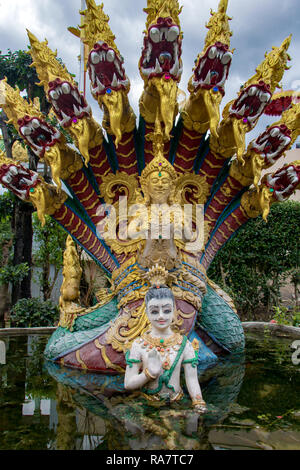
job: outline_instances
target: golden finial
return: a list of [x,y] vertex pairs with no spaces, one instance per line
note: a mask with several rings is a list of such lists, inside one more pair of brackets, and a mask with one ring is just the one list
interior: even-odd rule
[[159,17],[166,18],[171,17],[176,25],[180,26],[179,16],[183,8],[179,6],[178,0],[147,0],[147,8],[144,8],[144,10],[148,15],[146,24],[147,30],[152,24],[156,24]]
[[229,21],[233,18],[230,18],[227,14],[228,0],[221,0],[218,8],[218,12],[213,12],[211,9],[211,17],[209,21],[206,26],[209,31],[206,38],[205,46],[205,50],[209,47],[213,45],[217,42],[230,46],[230,41],[232,34],[231,30],[230,32]]
[[172,180],[177,180],[177,172],[168,160],[164,156],[164,142],[167,140],[164,135],[161,126],[160,118],[159,117],[159,113],[157,113],[155,124],[155,129],[153,133],[148,134],[147,140],[152,141],[153,145],[153,152],[155,156],[151,162],[144,169],[140,178],[141,184],[145,181],[152,172],[156,171],[160,172],[165,171],[171,176]]
[[95,0],[86,0],[87,9],[79,12],[83,17],[83,24],[79,26],[80,30],[72,27],[68,28],[70,32],[78,37],[88,46],[90,50],[94,48],[94,46],[97,42],[102,41],[106,43],[111,47],[119,54],[119,52],[114,41],[115,37],[108,25],[109,20],[109,16],[104,13],[103,8],[103,3],[98,6],[96,5]]
[[166,139],[162,131],[160,119],[159,114],[159,112],[157,112],[155,123],[155,128],[154,132],[147,135],[146,138],[148,141],[152,141],[153,145],[153,150],[156,156],[159,154],[163,155],[164,147],[164,143]]
[[57,78],[59,78],[63,81],[67,81],[74,85],[76,84],[74,80],[67,70],[65,66],[60,63],[57,59],[57,52],[53,52],[48,46],[48,41],[40,42],[28,29],[27,32],[31,44],[31,48],[29,52],[32,57],[33,61],[32,67],[35,67],[40,80],[40,84],[38,85],[44,86],[47,91],[49,82],[53,81]]

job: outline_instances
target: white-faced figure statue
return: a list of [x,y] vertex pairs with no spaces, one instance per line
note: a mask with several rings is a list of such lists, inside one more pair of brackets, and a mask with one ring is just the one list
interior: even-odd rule
[[140,337],[135,340],[126,356],[125,388],[132,391],[139,390],[151,400],[162,400],[166,398],[172,402],[179,401],[183,398],[183,392],[180,383],[180,373],[183,366],[186,385],[193,405],[198,411],[202,412],[206,410],[206,406],[202,396],[197,374],[198,356],[199,347],[189,341],[186,336],[182,336],[179,332],[174,331],[173,327],[176,308],[172,290],[165,286],[150,287],[145,297],[146,311],[151,326],[149,330]]

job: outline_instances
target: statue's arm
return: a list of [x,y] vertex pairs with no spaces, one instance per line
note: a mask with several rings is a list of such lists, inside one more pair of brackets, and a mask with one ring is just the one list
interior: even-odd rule
[[183,358],[183,362],[185,378],[187,388],[190,396],[193,402],[195,402],[200,399],[202,399],[202,394],[201,389],[199,384],[197,368],[198,356],[198,352],[195,352],[195,350],[190,342],[188,342],[185,349]]
[[[154,350],[150,352],[146,361],[146,365],[143,361],[142,358],[141,350],[139,345],[136,341],[132,346],[131,350],[126,355],[126,359],[127,365],[125,375],[125,380],[124,385],[126,390],[135,390],[143,388],[144,385],[150,381],[156,380],[161,373],[162,369],[161,359],[159,353]],[[142,367],[143,371],[141,373],[140,371]]]
[[133,343],[132,348],[126,354],[126,361],[127,365],[125,374],[125,378],[124,385],[126,390],[134,390],[141,389],[149,380],[149,379],[144,372],[140,373],[140,370],[143,365],[141,352],[137,343]]

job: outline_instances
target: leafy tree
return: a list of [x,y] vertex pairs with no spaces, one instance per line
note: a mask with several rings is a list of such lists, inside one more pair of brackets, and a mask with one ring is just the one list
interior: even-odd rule
[[[34,266],[41,269],[41,271],[38,275],[38,279],[41,286],[42,287],[43,297],[45,301],[49,299],[56,281],[59,273],[63,265],[63,255],[65,248],[67,234],[52,218],[46,215],[46,223],[43,228],[36,214],[33,214],[34,241],[36,246],[36,249],[34,255]],[[50,275],[51,265],[54,270],[52,277]]]
[[51,327],[59,321],[59,316],[58,307],[49,300],[45,301],[35,298],[30,299],[20,299],[17,303],[12,309],[11,320],[13,326],[21,328],[46,327]]
[[5,314],[9,311],[11,300],[9,293],[9,284],[15,285],[21,283],[28,273],[29,267],[27,263],[23,263],[16,265],[14,263],[14,257],[12,251],[14,234],[12,228],[14,205],[15,198],[9,191],[0,196],[0,324],[4,326],[4,320]]
[[255,314],[259,309],[267,313],[271,312],[272,307],[278,305],[280,301],[280,288],[286,281],[287,276],[294,272],[292,282],[299,283],[299,276],[295,275],[299,272],[300,260],[300,252],[299,248],[300,236],[300,202],[289,201],[285,203],[273,205],[266,224],[261,217],[251,221],[241,229],[235,237],[231,239],[223,249],[216,257],[208,272],[209,277],[216,282],[232,295],[243,318],[248,320],[255,319]]
[[31,67],[32,63],[32,59],[28,52],[23,50],[14,51],[13,53],[9,48],[7,54],[0,54],[0,81],[6,77],[7,77],[8,83],[13,87],[17,87],[22,91],[26,91],[27,97],[32,101],[35,97],[39,97],[41,105],[41,111],[47,114],[50,106],[47,102],[43,88],[37,85],[39,81],[35,68]]

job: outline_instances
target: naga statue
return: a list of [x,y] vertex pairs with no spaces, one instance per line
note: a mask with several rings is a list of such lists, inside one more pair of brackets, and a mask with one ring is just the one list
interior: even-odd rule
[[[183,34],[180,23],[181,7],[178,0],[147,0],[147,20],[139,68],[144,87],[139,103],[140,116],[138,123],[129,102],[130,81],[126,74],[124,62],[109,26],[109,18],[94,0],[86,0],[86,9],[80,12],[82,20],[80,28],[69,28],[84,44],[88,52],[86,65],[90,80],[91,93],[103,112],[103,122],[98,124],[92,115],[92,110],[73,77],[49,47],[47,41],[41,42],[29,31],[30,53],[39,78],[58,123],[56,127],[34,104],[21,97],[19,90],[11,88],[5,79],[1,83],[1,106],[25,143],[39,159],[51,168],[52,184],[46,183],[39,174],[29,170],[25,163],[13,161],[0,154],[0,183],[23,200],[33,204],[42,223],[49,215],[68,232],[60,302],[60,321],[45,350],[45,357],[58,365],[110,375],[125,374],[127,352],[142,338],[146,337],[151,327],[145,304],[145,295],[162,279],[174,296],[176,314],[173,322],[179,334],[198,346],[198,360],[208,364],[218,361],[218,357],[243,351],[245,343],[242,325],[231,298],[206,276],[207,271],[215,256],[245,223],[261,214],[266,221],[272,204],[287,200],[300,185],[300,161],[296,161],[262,177],[262,172],[272,166],[294,143],[300,132],[300,106],[280,93],[281,106],[276,105],[276,91],[288,66],[291,36],[267,53],[252,77],[240,88],[236,99],[225,105],[222,116],[220,110],[232,61],[230,18],[227,14],[228,0],[220,0],[218,11],[211,13],[204,49],[198,56],[188,84],[189,97],[179,106]],[[80,305],[80,284],[82,269],[77,246],[82,248],[110,280],[110,286],[96,292],[96,303],[87,308]],[[246,146],[246,134],[252,131],[263,114],[276,115],[279,120]],[[67,133],[75,145],[68,144]]]

